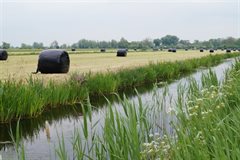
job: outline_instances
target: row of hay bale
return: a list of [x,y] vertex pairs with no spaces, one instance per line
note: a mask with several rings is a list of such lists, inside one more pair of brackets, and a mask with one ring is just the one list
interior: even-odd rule
[[[226,50],[227,54],[228,53],[232,51],[238,51],[236,50],[240,51],[240,49],[219,49],[223,51]],[[175,48],[170,48],[169,47],[168,52],[175,52],[178,50]],[[152,48],[152,51],[160,51],[158,50],[163,51],[162,47],[161,49],[157,48]],[[100,51],[101,53],[105,53],[106,52],[106,48],[101,48]],[[217,49],[210,49],[208,50],[212,53],[215,51],[217,51]],[[200,52],[205,52],[203,51],[208,49],[202,49],[204,48],[200,49]],[[76,51],[76,49],[74,48],[72,48],[71,51]],[[139,49],[135,48],[132,50],[136,51]],[[183,50],[187,51],[190,49],[186,48]],[[127,51],[129,50],[127,49],[126,49]]]
[[[37,69],[35,73],[41,72],[42,73],[67,73],[69,70],[70,63],[70,59],[67,51],[63,50],[43,50],[39,55],[38,64]],[[127,49],[118,49],[117,54],[116,56],[121,57],[126,57],[127,55]],[[7,60],[8,56],[8,54],[6,50],[0,50],[0,60]],[[167,51],[169,52],[174,52],[178,51],[174,48],[172,48]],[[214,52],[214,49],[210,49],[209,52],[212,53]],[[230,48],[225,51],[227,52],[231,52]],[[204,52],[204,49],[200,49],[200,52]]]
[[[62,50],[43,50],[39,55],[38,64],[36,72],[33,73],[35,73],[39,72],[44,73],[67,73],[69,70],[70,63],[70,59],[68,54],[66,51]],[[2,50],[1,48],[0,53],[0,60],[7,60],[8,58],[8,54],[6,50]]]
[[[178,51],[174,48],[170,48],[169,47],[168,52],[176,52]],[[218,50],[215,49],[209,49],[210,54],[211,53],[213,53]],[[229,53],[232,51],[236,51],[237,50],[226,49],[226,52]],[[205,49],[201,49],[198,51],[203,52],[204,52]],[[185,49],[185,51],[188,51],[188,49]],[[238,50],[239,52],[240,50],[240,49]]]
[[[70,59],[68,54],[66,51],[62,50],[45,50],[40,53],[38,61],[38,65],[37,69],[35,73],[39,72],[44,73],[67,73],[69,70],[70,63]],[[117,56],[122,57],[126,57],[127,55],[127,49],[119,49],[117,52]]]
[[169,47],[168,52],[177,52],[176,48],[170,48]]
[[[55,50],[50,49],[52,50],[46,50],[42,51],[39,55],[38,63],[36,72],[33,73],[36,73],[40,72],[43,73],[67,73],[69,70],[70,64],[70,60],[68,52],[64,50]],[[6,50],[0,50],[0,60],[7,60],[8,56],[8,54]],[[117,56],[122,57],[126,57],[127,55],[127,49],[119,49],[117,52]]]

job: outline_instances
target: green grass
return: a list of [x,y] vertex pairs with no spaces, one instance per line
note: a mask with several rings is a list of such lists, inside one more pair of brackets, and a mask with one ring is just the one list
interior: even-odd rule
[[[176,132],[177,138],[170,138],[168,145],[171,146],[168,151],[168,156],[172,159],[195,159],[197,156],[197,159],[240,159],[240,150],[238,145],[240,141],[239,133],[240,129],[239,125],[240,119],[240,97],[240,63],[238,62],[234,67],[230,73],[229,71],[227,78],[222,87],[220,86],[215,74],[212,72],[202,77],[202,87],[197,86],[193,80],[187,94],[188,98],[188,102],[180,104],[177,104],[181,111],[177,113],[178,121],[176,125]],[[162,156],[164,154],[160,152]]]
[[[75,130],[74,137],[72,141],[74,154],[73,157],[76,159],[112,159],[116,160],[125,159],[209,159],[240,159],[240,153],[239,145],[240,141],[239,133],[240,129],[240,73],[240,62],[237,62],[230,71],[226,73],[226,79],[221,86],[217,79],[215,73],[211,71],[207,74],[203,75],[201,85],[197,84],[196,80],[190,79],[190,85],[186,88],[180,86],[178,92],[179,97],[176,105],[171,112],[166,112],[166,108],[161,105],[165,95],[165,91],[163,95],[153,94],[153,100],[154,104],[150,105],[143,105],[141,98],[138,98],[138,103],[131,102],[125,98],[119,99],[123,108],[123,112],[119,113],[116,107],[114,109],[110,103],[104,116],[103,135],[96,134],[98,122],[93,122],[91,115],[91,105],[88,99],[86,107],[83,112],[83,119],[82,128]],[[59,145],[56,151],[58,158],[63,160],[68,159],[69,156],[66,151],[64,138],[59,137]],[[158,117],[162,120],[168,116],[177,118],[172,121],[171,125],[174,129],[174,133],[167,132],[166,124],[160,124]],[[161,130],[155,134],[157,128]]]
[[[105,123],[103,129],[103,135],[87,135],[91,138],[94,137],[95,141],[91,142],[93,150],[87,151],[83,148],[79,148],[80,152],[84,153],[81,158],[98,159],[147,159],[240,159],[240,153],[239,145],[240,139],[239,134],[240,128],[239,124],[240,120],[240,62],[238,62],[231,71],[227,73],[226,80],[221,86],[215,75],[212,71],[202,76],[202,81],[201,88],[194,79],[190,79],[190,86],[186,88],[184,87],[179,87],[178,100],[172,112],[165,112],[166,108],[162,108],[161,103],[161,96],[157,95],[153,95],[154,102],[153,106],[143,106],[140,97],[137,105],[125,99],[121,101],[124,112],[120,114],[117,110],[113,109],[110,104],[105,116]],[[169,133],[163,125],[159,126],[159,122],[156,123],[156,119],[151,117],[160,117],[160,112],[163,113],[160,118],[173,115],[177,119],[170,124],[174,129],[174,133]],[[154,132],[156,128],[160,128],[164,134]],[[88,140],[80,140],[85,142],[77,146],[85,146]],[[79,137],[74,140],[78,141]],[[187,99],[183,98],[187,95]]]
[[163,81],[170,81],[178,78],[183,75],[191,73],[197,68],[203,66],[207,67],[215,65],[221,62],[223,59],[237,56],[240,54],[221,54],[217,55],[212,55],[200,58],[176,62],[167,62],[154,64],[150,64],[146,66],[132,69],[125,69],[112,74],[112,72],[106,73],[91,74],[91,73],[85,75],[81,74],[73,74],[71,78],[61,83],[55,83],[55,81],[50,81],[46,83],[38,79],[29,78],[27,83],[10,79],[4,82],[0,80],[0,122],[7,122],[15,119],[35,117],[39,115],[48,108],[61,106],[59,105],[73,104],[77,102],[83,102],[87,99],[88,95],[92,96],[101,95],[106,95],[126,89],[134,88],[140,85]]

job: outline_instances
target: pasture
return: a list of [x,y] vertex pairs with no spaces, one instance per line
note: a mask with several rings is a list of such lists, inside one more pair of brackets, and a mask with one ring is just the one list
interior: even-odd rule
[[[119,70],[119,69],[132,68],[146,65],[150,63],[162,62],[171,61],[182,60],[195,58],[199,58],[210,54],[209,51],[199,52],[199,50],[185,51],[177,51],[177,53],[170,53],[165,51],[151,52],[128,52],[127,57],[116,57],[116,52],[106,53],[94,53],[88,54],[90,53],[74,54],[73,52],[69,52],[70,54],[70,70],[68,74],[38,74],[32,76],[35,78],[42,78],[45,80],[53,79],[56,80],[64,80],[69,77],[72,73],[86,73],[90,72],[94,73],[99,72],[106,72],[111,71],[113,72]],[[38,60],[38,54],[30,55],[30,50],[23,50],[21,53],[19,49],[18,51],[9,51],[9,57],[7,61],[0,63],[0,80],[5,80],[9,78],[13,78],[19,80],[23,80],[28,79],[31,73],[36,71]],[[225,53],[225,51],[215,51],[214,55],[215,54]]]

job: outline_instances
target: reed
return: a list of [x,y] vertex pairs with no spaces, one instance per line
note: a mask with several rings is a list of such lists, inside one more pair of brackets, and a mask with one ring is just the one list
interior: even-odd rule
[[121,90],[129,89],[133,89],[136,87],[141,85],[164,81],[170,81],[192,72],[197,68],[205,66],[206,67],[212,66],[220,63],[223,59],[233,57],[239,56],[239,53],[234,53],[230,54],[226,54],[212,55],[197,59],[186,60],[177,62],[167,62],[154,64],[150,64],[144,67],[140,67],[133,69],[125,69],[116,73],[108,72],[110,73],[84,74],[86,75],[73,74],[71,78],[61,83],[57,83],[52,81],[45,83],[40,79],[34,79],[31,77],[26,82],[9,79],[6,81],[0,81],[0,122],[8,122],[12,120],[17,120],[19,117],[24,118],[29,118],[36,117],[41,114],[44,110],[60,106],[60,105],[73,104],[77,102],[83,102],[87,99],[88,95],[92,96],[101,95],[108,95]]
[[[89,98],[83,108],[83,121],[80,128],[75,130],[72,144],[74,155],[72,159],[144,159],[195,159],[196,157],[199,159],[240,159],[240,154],[239,145],[240,139],[239,134],[240,128],[239,124],[240,118],[240,66],[240,62],[237,62],[230,71],[227,72],[225,81],[221,84],[214,72],[210,71],[202,76],[201,84],[199,84],[193,79],[189,79],[190,85],[185,87],[180,86],[178,90],[178,98],[176,101],[176,106],[170,110],[164,104],[167,93],[167,88],[160,96],[156,91],[152,96],[153,104],[144,104],[139,96],[137,102],[131,102],[125,97],[122,99],[118,97],[121,104],[122,108],[114,107],[110,102],[104,117],[103,134],[97,134],[97,126],[103,124],[98,121],[94,122],[91,116],[92,114],[91,106]],[[69,159],[63,138],[59,136],[59,146],[56,150],[58,159]],[[170,132],[168,130],[170,126],[174,130]],[[171,119],[169,123],[168,119]]]
[[[227,73],[226,79],[222,86],[221,86],[214,73],[210,71],[209,74],[202,77],[202,84],[200,85],[193,81],[190,86],[187,95],[189,100],[183,105],[178,102],[178,107],[180,107],[180,112],[177,113],[178,121],[176,125],[176,138],[171,137],[168,144],[170,147],[168,151],[168,156],[172,159],[193,159],[197,157],[200,159],[239,159],[240,157],[238,144],[240,140],[238,135],[240,128],[238,124],[240,120],[239,112],[240,104],[240,77],[239,68],[240,64],[238,61],[231,71]],[[162,151],[160,155],[163,155]]]

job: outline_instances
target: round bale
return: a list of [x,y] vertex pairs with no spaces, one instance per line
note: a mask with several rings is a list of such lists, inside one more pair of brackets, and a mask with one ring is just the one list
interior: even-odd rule
[[175,47],[174,49],[173,47],[172,52],[176,52],[177,51]]
[[101,52],[106,52],[106,49],[105,48],[101,48],[100,51]]
[[227,53],[231,53],[231,49],[227,49],[226,51]]
[[76,51],[76,49],[74,48],[72,48],[71,51]]
[[204,52],[204,49],[200,49],[200,52]]
[[127,55],[127,50],[125,49],[118,49],[117,54],[117,56],[124,57],[128,56]]
[[0,60],[7,60],[8,56],[8,54],[6,50],[4,50],[0,49]]
[[209,51],[210,53],[214,53],[214,49],[210,49]]
[[66,73],[69,71],[70,61],[69,56],[67,52],[63,50],[45,50],[40,53],[38,61],[38,65],[37,72],[46,73]]
[[172,52],[172,48],[170,48],[169,47],[168,52]]

